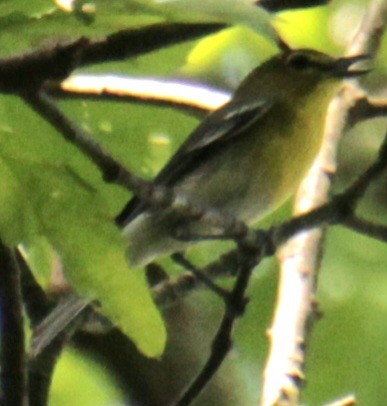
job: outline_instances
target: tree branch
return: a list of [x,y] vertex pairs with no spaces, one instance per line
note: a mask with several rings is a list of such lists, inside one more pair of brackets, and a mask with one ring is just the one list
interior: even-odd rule
[[348,120],[347,125],[351,127],[362,121],[379,117],[387,117],[387,99],[370,98],[363,92],[358,92],[357,96],[354,99],[354,104],[349,111]]
[[379,240],[383,242],[387,242],[387,226],[383,225],[375,224],[371,222],[361,218],[354,216],[350,216],[344,221],[343,225],[352,230],[359,233],[375,239]]
[[66,77],[76,68],[104,62],[121,60],[141,55],[161,48],[197,38],[217,31],[225,27],[225,24],[215,23],[162,23],[139,28],[124,30],[107,36],[98,40],[91,40],[83,37],[66,44],[58,44],[51,47],[12,57],[0,59],[0,91],[12,93],[25,92],[29,89],[38,89],[45,80],[61,80]]
[[261,260],[265,256],[272,254],[272,248],[271,241],[263,234],[257,234],[256,244],[250,245],[239,244],[238,248],[239,256],[239,262],[237,278],[226,303],[224,315],[214,339],[212,343],[210,356],[202,369],[189,387],[179,400],[176,402],[176,406],[186,406],[192,403],[198,396],[220,367],[231,348],[232,342],[231,337],[236,318],[243,314],[248,300],[245,296],[245,293],[254,268]]
[[325,405],[326,406],[352,406],[356,404],[357,403],[356,399],[353,395],[349,395],[339,399],[338,399]]
[[65,98],[73,98],[105,100],[114,100],[125,101],[133,103],[144,103],[159,106],[171,107],[178,110],[189,113],[201,118],[210,111],[218,108],[229,100],[230,96],[228,92],[207,87],[193,83],[185,83],[181,81],[157,79],[135,78],[113,75],[73,75],[61,83],[50,83],[44,86],[44,90],[49,94],[56,97]]
[[[317,303],[315,296],[317,276],[321,260],[324,229],[318,229],[301,233],[289,241],[280,253],[281,270],[277,305],[273,322],[269,335],[270,339],[270,352],[264,374],[264,384],[262,394],[262,406],[284,405],[291,406],[299,404],[300,388],[304,378],[303,371],[307,338],[310,333],[312,323],[316,316]],[[346,93],[345,88],[332,102],[328,113],[326,130],[321,150],[311,170],[298,192],[295,205],[295,213],[307,212],[327,202],[332,176],[336,170],[336,153],[341,134],[344,130],[349,109],[353,103]],[[348,51],[350,53],[375,55],[379,45],[385,22],[379,17],[385,13],[386,2],[378,0],[372,2],[359,31]],[[380,170],[378,161],[373,168],[357,180],[347,192],[347,200],[353,205],[346,208],[349,214],[371,180],[368,176],[372,172],[371,178]]]

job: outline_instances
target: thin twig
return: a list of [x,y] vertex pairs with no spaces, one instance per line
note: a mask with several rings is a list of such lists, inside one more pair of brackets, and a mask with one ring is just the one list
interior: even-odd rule
[[180,80],[171,80],[152,78],[136,78],[114,75],[76,75],[71,75],[71,76],[61,83],[53,82],[48,83],[44,86],[44,90],[49,94],[58,98],[73,98],[107,100],[116,100],[121,102],[144,103],[157,106],[170,107],[192,115],[201,118],[210,111],[220,107],[230,99],[230,93],[223,90],[215,89],[195,83],[190,83]]
[[[190,272],[186,272],[176,278],[170,279],[156,285],[152,288],[153,295],[157,304],[161,306],[168,306],[185,297],[191,292],[200,288],[205,287],[204,283]],[[239,258],[238,250],[233,250],[224,254],[218,259],[200,270],[203,273],[212,279],[216,279],[235,276],[238,270]]]
[[346,198],[350,198],[349,199],[353,205],[355,203],[363,196],[370,184],[370,181],[381,175],[383,171],[385,171],[387,167],[387,133],[380,148],[376,159],[373,165],[372,165],[361,175],[358,178],[348,189],[345,193]]
[[347,124],[351,127],[362,121],[379,117],[387,117],[387,99],[377,98],[370,98],[367,94],[363,92],[359,92],[359,93],[355,100],[354,99],[354,104],[349,111]]
[[383,242],[387,242],[387,226],[373,223],[369,221],[355,216],[352,216],[347,218],[343,224],[346,227],[354,231],[367,236],[378,240]]
[[228,299],[229,292],[215,284],[211,278],[207,276],[207,274],[202,272],[192,264],[180,253],[172,254],[172,259],[189,271],[207,287],[219,296],[225,300],[229,300]]
[[349,395],[339,399],[338,399],[323,406],[352,406],[356,404],[357,403],[356,399],[353,395]]
[[5,406],[23,406],[28,404],[27,391],[25,344],[22,298],[21,292],[20,271],[15,256],[14,250],[6,246],[0,241],[0,292],[2,319],[1,328],[1,353],[0,358],[1,372],[0,376],[1,386],[1,404]]
[[[186,406],[192,403],[198,396],[220,367],[231,348],[232,342],[231,335],[236,318],[243,314],[247,301],[245,294],[254,267],[260,263],[261,257],[272,250],[271,242],[262,234],[259,244],[255,244],[254,248],[250,246],[239,245],[239,266],[237,278],[233,288],[230,293],[222,320],[215,337],[212,343],[210,356],[201,371],[179,400],[176,402],[176,406]],[[257,245],[261,246],[261,252],[256,251]]]

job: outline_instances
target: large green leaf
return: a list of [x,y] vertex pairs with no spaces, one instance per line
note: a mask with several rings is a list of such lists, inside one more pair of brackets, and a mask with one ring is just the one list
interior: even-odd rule
[[[160,356],[164,348],[166,337],[164,326],[160,316],[152,300],[142,272],[129,269],[125,257],[125,243],[118,228],[114,224],[111,208],[97,188],[88,182],[74,169],[70,160],[66,163],[66,156],[71,148],[79,166],[87,167],[87,159],[80,154],[74,154],[74,148],[66,144],[59,138],[51,138],[52,132],[25,109],[20,108],[22,120],[31,117],[30,132],[19,132],[23,127],[12,121],[16,116],[8,115],[10,127],[4,126],[0,134],[0,175],[1,183],[0,204],[2,208],[0,215],[0,228],[1,238],[10,245],[23,244],[27,252],[32,254],[33,269],[37,271],[39,262],[46,265],[42,267],[44,275],[39,274],[39,281],[47,277],[47,260],[50,255],[50,246],[58,254],[63,265],[66,278],[78,293],[101,304],[101,311],[107,316],[133,340],[142,352],[149,356]],[[12,112],[13,98],[8,98],[3,101],[8,113]],[[59,155],[64,155],[54,164],[55,149]],[[3,120],[7,116],[3,110]],[[40,128],[40,132],[31,130]]]

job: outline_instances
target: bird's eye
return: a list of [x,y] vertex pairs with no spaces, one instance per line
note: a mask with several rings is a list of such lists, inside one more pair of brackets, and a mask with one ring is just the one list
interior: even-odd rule
[[290,56],[287,62],[288,62],[288,65],[296,69],[301,70],[305,69],[309,67],[310,67],[310,61],[307,56],[300,54],[296,54],[291,56]]

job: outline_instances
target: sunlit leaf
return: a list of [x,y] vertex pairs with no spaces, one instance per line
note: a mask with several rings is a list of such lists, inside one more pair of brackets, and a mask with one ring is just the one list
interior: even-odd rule
[[222,31],[199,40],[197,44],[188,55],[186,63],[182,69],[183,73],[191,76],[203,78],[204,81],[213,83],[228,87],[235,88],[246,75],[254,68],[278,51],[277,46],[247,27],[237,26]]
[[71,404],[82,406],[105,406],[109,404],[119,405],[124,404],[119,390],[115,385],[107,371],[93,360],[81,353],[71,350],[67,350],[61,357],[55,370],[49,400],[49,404],[53,406],[67,406]]
[[[141,351],[150,356],[161,356],[165,343],[165,332],[162,320],[150,296],[148,288],[142,273],[129,270],[125,257],[125,243],[118,228],[107,214],[108,210],[96,191],[66,168],[58,166],[27,161],[19,161],[9,157],[3,157],[2,178],[6,180],[4,192],[0,194],[4,209],[0,218],[2,238],[9,243],[24,243],[28,247],[31,241],[42,236],[54,247],[63,263],[66,278],[78,293],[87,298],[98,301],[101,305],[101,312],[107,316],[134,341]],[[34,225],[32,234],[30,224]]]

